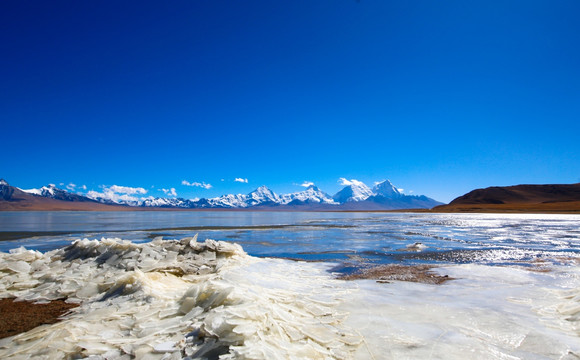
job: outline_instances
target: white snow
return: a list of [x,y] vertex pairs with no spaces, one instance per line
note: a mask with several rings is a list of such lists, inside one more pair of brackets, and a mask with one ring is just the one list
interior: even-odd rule
[[19,189],[24,192],[35,195],[47,197],[51,197],[54,196],[55,190],[56,189],[55,185],[51,184],[48,186],[44,186],[39,189]]
[[333,196],[334,200],[339,203],[363,201],[374,194],[370,188],[362,182],[354,179],[348,180],[341,178],[339,182],[343,185],[347,185],[343,189]]
[[402,195],[400,191],[388,180],[384,180],[384,181],[377,183],[372,190],[375,195],[378,195],[383,196],[387,198],[394,198],[401,197]]
[[306,203],[319,203],[336,205],[337,203],[327,194],[321,191],[318,187],[314,186],[314,184],[310,184],[306,190],[289,194],[285,194],[280,196],[281,201],[279,202],[282,204],[287,204],[295,200]]
[[239,194],[233,195],[235,194],[224,195],[219,197],[208,199],[209,203],[213,206],[218,207],[229,207],[233,208],[240,207],[246,207],[248,206],[246,202],[247,200],[247,195]]

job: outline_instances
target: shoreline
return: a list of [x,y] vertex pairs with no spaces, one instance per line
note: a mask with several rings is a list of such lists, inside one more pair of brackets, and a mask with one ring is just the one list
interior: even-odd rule
[[77,208],[72,207],[68,208],[57,207],[53,208],[19,208],[11,209],[0,208],[0,213],[17,212],[136,212],[287,212],[291,213],[296,212],[329,213],[428,213],[432,214],[443,213],[453,214],[484,213],[511,214],[580,214],[580,202],[574,202],[574,208],[565,208],[562,203],[532,204],[473,204],[456,206],[444,205],[429,209],[418,208],[400,209],[346,209],[316,208],[312,209],[304,208],[265,207],[247,208],[169,208],[126,206],[122,205],[112,206],[108,208],[99,208],[95,209]]

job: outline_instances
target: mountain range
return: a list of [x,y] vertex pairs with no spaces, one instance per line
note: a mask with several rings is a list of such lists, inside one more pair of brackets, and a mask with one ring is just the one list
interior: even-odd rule
[[[372,189],[362,182],[355,180],[348,181],[347,185],[333,196],[324,192],[314,185],[310,185],[302,191],[288,194],[278,195],[266,186],[261,186],[247,194],[228,194],[213,198],[189,199],[169,197],[144,197],[139,199],[133,198],[115,198],[107,197],[100,193],[90,192],[85,195],[58,188],[54,185],[45,186],[38,189],[21,189],[10,185],[4,180],[0,180],[0,209],[33,209],[43,199],[75,204],[73,207],[89,208],[93,205],[118,207],[145,208],[208,209],[236,209],[263,208],[285,210],[373,210],[418,209],[429,209],[442,203],[423,195],[419,196],[402,194],[388,179],[376,184]],[[36,205],[26,206],[28,202]]]

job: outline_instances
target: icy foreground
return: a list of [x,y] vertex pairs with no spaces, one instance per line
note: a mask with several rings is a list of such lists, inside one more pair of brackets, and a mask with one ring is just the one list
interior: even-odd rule
[[48,359],[95,356],[90,359],[180,359],[184,357],[229,359],[350,358],[361,340],[341,324],[345,315],[336,311],[339,300],[344,298],[349,289],[338,285],[341,281],[329,279],[322,269],[315,271],[281,260],[261,260],[246,255],[239,245],[209,240],[199,244],[194,237],[178,241],[157,240],[146,244],[136,244],[118,239],[78,240],[68,247],[43,254],[19,248],[8,254],[0,252],[0,293],[2,297],[16,297],[23,300],[42,301],[64,298],[81,304],[60,323],[36,328],[26,333],[0,340],[0,358],[42,357]]
[[580,359],[580,270],[575,259],[556,259],[555,265],[547,262],[540,268],[496,266],[469,264],[440,267],[435,271],[456,279],[441,285],[400,282],[381,284],[368,280],[349,282],[334,279],[327,271],[329,264],[293,262],[279,259],[259,259],[246,255],[238,245],[210,240],[198,243],[194,237],[179,241],[158,239],[146,244],[136,244],[118,239],[78,240],[66,248],[44,253],[19,248],[0,255],[0,296],[36,301],[64,298],[81,304],[60,323],[44,326],[0,341],[0,359],[36,358],[147,359],[215,358],[229,359]]

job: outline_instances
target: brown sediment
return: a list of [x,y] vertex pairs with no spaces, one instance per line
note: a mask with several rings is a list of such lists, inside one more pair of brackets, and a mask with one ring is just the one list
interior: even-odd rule
[[428,284],[441,284],[449,280],[453,280],[454,279],[446,275],[441,276],[431,271],[435,266],[423,265],[406,266],[404,265],[381,265],[379,266],[362,269],[360,272],[339,277],[340,279],[347,280],[372,279],[376,280],[381,283],[387,283],[391,281],[401,281],[416,282]]
[[63,300],[54,300],[44,304],[40,304],[24,301],[15,301],[15,299],[0,299],[0,338],[4,338],[16,335],[30,330],[38,326],[45,324],[52,324],[60,321],[60,317],[68,312],[69,310],[78,306],[78,304],[73,304],[67,303]]

